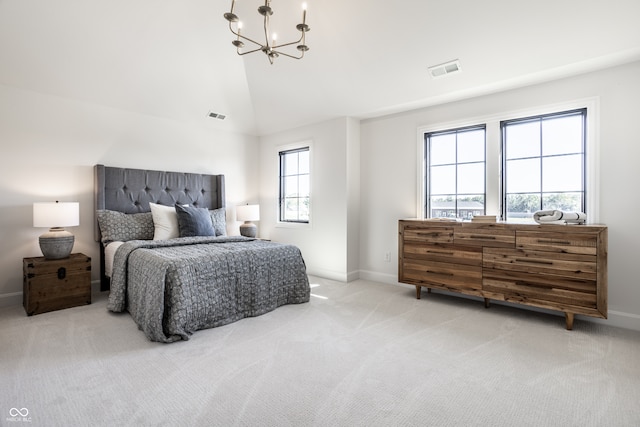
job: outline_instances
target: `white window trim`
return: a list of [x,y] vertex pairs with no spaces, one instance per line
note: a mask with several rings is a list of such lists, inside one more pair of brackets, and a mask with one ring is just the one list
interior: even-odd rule
[[[276,222],[275,227],[279,228],[308,229],[312,228],[313,206],[313,185],[314,175],[313,166],[314,162],[313,157],[313,142],[310,140],[303,141],[279,146],[276,147],[276,165],[278,183],[277,188],[278,201],[276,204]],[[310,176],[309,189],[309,223],[291,222],[280,221],[280,155],[279,157],[280,152],[299,149],[308,147],[309,153],[309,172]]]
[[587,108],[586,163],[587,170],[585,174],[587,199],[587,223],[598,223],[599,219],[600,147],[600,135],[599,126],[600,118],[599,97],[591,97],[567,102],[530,108],[517,111],[510,111],[492,115],[418,127],[417,132],[417,195],[416,218],[425,218],[425,178],[426,174],[424,134],[482,124],[486,124],[486,214],[500,215],[500,195],[499,191],[500,171],[500,146],[501,142],[500,121],[547,114],[583,108]]

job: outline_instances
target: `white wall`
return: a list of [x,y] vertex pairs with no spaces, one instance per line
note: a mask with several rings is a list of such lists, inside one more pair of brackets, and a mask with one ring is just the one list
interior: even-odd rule
[[[81,205],[81,225],[70,229],[76,236],[75,250],[93,257],[93,279],[98,276],[98,247],[93,238],[93,164],[100,163],[116,166],[226,174],[229,231],[237,234],[234,205],[257,201],[261,204],[260,236],[300,246],[310,274],[346,281],[359,277],[397,284],[397,219],[416,216],[417,128],[593,97],[600,97],[600,192],[599,220],[609,226],[609,324],[640,329],[640,287],[634,269],[640,240],[640,228],[634,225],[634,215],[640,211],[640,199],[633,193],[639,180],[640,138],[636,128],[639,92],[640,61],[623,66],[535,86],[361,122],[345,117],[258,138],[217,131],[200,123],[184,123],[21,90],[0,85],[0,204],[3,213],[0,217],[0,305],[20,304],[22,285],[22,257],[41,255],[36,239],[44,230],[32,228],[32,202],[50,200],[79,201]],[[312,188],[313,218],[311,228],[277,228],[278,162],[276,147],[307,140],[313,141]],[[392,253],[390,263],[383,260],[386,252]]]
[[22,90],[0,85],[0,139],[1,143],[0,166],[0,253],[0,306],[21,303],[22,281],[22,257],[41,256],[37,240],[46,229],[32,228],[32,203],[38,201],[80,201],[80,226],[69,228],[76,238],[74,252],[82,252],[92,257],[92,279],[97,280],[99,273],[98,245],[93,238],[93,165],[99,163],[112,166],[206,173],[226,174],[226,191],[230,232],[238,234],[233,207],[249,197],[257,197],[254,184],[257,178],[257,138],[228,133],[210,128],[204,123],[191,123],[179,122]]
[[[416,216],[417,131],[419,127],[459,121],[593,97],[599,97],[600,103],[599,137],[600,143],[599,221],[609,226],[609,318],[608,323],[640,330],[640,286],[636,267],[640,245],[640,226],[635,225],[640,208],[640,200],[635,191],[640,182],[640,133],[637,126],[640,100],[640,62],[534,86],[381,118],[363,121],[361,125],[362,152],[361,159],[361,208],[360,277],[397,284],[397,219]],[[392,249],[392,263],[383,263],[383,253]]]
[[360,252],[360,221],[361,167],[360,163],[361,153],[360,124],[358,120],[351,118],[347,120],[347,138],[346,142],[347,168],[346,174],[347,178],[347,271],[348,274],[347,279],[349,281],[359,278]]
[[[348,212],[358,209],[350,195],[359,193],[359,158],[358,154],[359,146],[357,122],[348,118],[341,118],[260,138],[260,195],[261,219],[258,225],[260,237],[280,242],[295,244],[302,250],[309,274],[345,281],[357,277],[357,271],[349,271],[350,267],[357,268],[357,261],[349,264],[349,250],[354,258],[353,245],[357,248],[358,224],[349,221],[355,218]],[[278,225],[278,147],[301,142],[312,141],[311,176],[311,217],[310,226],[303,225],[298,227]]]

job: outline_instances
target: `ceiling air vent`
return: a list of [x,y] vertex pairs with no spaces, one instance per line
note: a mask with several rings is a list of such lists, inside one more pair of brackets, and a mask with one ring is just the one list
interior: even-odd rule
[[208,113],[208,117],[215,118],[220,120],[224,120],[226,117],[226,115],[218,113],[212,112],[211,111]]
[[450,61],[446,63],[440,64],[435,66],[429,67],[429,71],[432,78],[438,78],[455,73],[460,72],[461,70],[460,62],[457,58],[456,60]]

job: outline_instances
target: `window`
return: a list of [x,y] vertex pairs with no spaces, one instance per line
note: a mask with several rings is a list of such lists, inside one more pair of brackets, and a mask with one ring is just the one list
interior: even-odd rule
[[279,199],[279,221],[289,223],[309,223],[310,217],[310,146],[296,148],[287,150],[279,151],[280,170],[279,175],[280,186]]
[[485,183],[486,170],[485,161],[485,126],[480,126],[428,133],[425,134],[426,172],[426,186],[427,192],[425,213],[432,218],[441,217],[467,219],[471,219],[473,215],[485,215],[486,188]]
[[533,117],[504,121],[500,122],[502,142],[502,186],[503,190],[502,211],[503,218],[510,219],[531,218],[534,211],[556,209],[560,210],[585,212],[585,183],[586,109],[575,110]]
[[589,223],[597,223],[599,219],[599,143],[598,139],[599,99],[595,97],[510,112],[504,112],[418,128],[417,144],[417,218],[444,217],[463,219],[479,214],[495,215],[501,219],[522,222],[533,222],[533,213],[538,210],[580,211],[586,213]]

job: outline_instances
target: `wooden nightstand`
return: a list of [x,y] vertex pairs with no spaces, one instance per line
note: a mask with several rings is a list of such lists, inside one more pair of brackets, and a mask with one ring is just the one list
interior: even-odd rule
[[53,260],[40,257],[23,258],[23,305],[28,316],[87,304],[91,304],[91,258],[81,253],[71,254],[68,258]]

